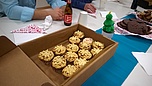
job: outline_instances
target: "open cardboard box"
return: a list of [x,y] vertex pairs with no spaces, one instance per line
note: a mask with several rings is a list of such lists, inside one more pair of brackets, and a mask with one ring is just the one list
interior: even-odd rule
[[[107,61],[113,56],[115,52],[118,45],[118,43],[101,35],[102,34],[97,34],[97,33],[79,24],[78,24],[71,26],[64,29],[51,34],[49,34],[31,41],[24,43],[20,45],[16,46],[9,41],[6,41],[7,44],[6,45],[4,41],[3,43],[4,45],[2,46],[3,50],[0,51],[0,56],[4,58],[0,60],[0,61],[4,63],[1,63],[0,64],[1,67],[6,66],[4,64],[12,65],[8,68],[10,70],[6,73],[4,72],[0,70],[0,74],[2,72],[4,77],[19,76],[18,74],[23,74],[23,77],[19,81],[23,81],[22,82],[17,82],[20,83],[29,81],[32,83],[33,80],[37,80],[37,78],[42,84],[45,80],[45,82],[49,82],[51,85],[60,86],[80,86],[96,71]],[[60,44],[64,45],[68,44],[68,40],[70,36],[71,37],[76,30],[79,30],[85,33],[85,37],[89,37],[95,39],[93,40],[99,41],[105,44],[105,47],[100,53],[93,57],[92,58],[85,66],[76,72],[73,76],[68,78],[63,76],[61,72],[61,70],[57,70],[52,67],[52,66],[41,61],[38,57],[39,52],[40,52],[47,49],[51,49],[57,45]],[[13,64],[7,63],[14,60],[12,57],[12,56],[17,59],[22,58],[28,60],[28,61],[21,60],[15,61],[19,64]],[[11,71],[12,70],[16,72],[15,75],[8,75]],[[27,79],[28,73],[29,73],[33,73],[36,75],[30,75]],[[15,68],[12,68],[10,67],[14,65],[20,65],[19,69],[18,66],[15,66]],[[0,79],[0,83],[3,82],[5,82],[1,77]],[[29,69],[24,69],[28,64]],[[12,79],[7,78],[4,80],[8,81]],[[38,79],[41,79],[40,77],[44,78],[41,80]],[[11,44],[13,45],[9,46],[7,45]],[[7,67],[4,67],[2,70],[6,68]],[[38,86],[40,85],[36,85],[34,86]],[[4,47],[7,46],[7,48]],[[9,39],[4,39],[7,40]]]
[[1,36],[0,39],[0,86],[45,86],[49,85],[51,86],[51,84],[54,85],[54,83],[39,69],[36,64],[33,63],[33,62],[23,51],[4,36]]

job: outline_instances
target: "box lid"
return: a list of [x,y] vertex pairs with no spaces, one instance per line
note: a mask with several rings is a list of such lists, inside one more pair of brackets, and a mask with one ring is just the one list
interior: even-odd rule
[[0,48],[1,46],[0,53],[0,77],[0,86],[50,86],[54,85],[52,81],[43,73],[29,57],[18,47],[11,42],[10,40],[3,36],[1,36],[0,39]]

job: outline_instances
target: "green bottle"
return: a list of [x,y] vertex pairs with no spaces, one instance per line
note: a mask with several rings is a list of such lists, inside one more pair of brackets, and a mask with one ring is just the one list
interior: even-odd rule
[[104,32],[109,33],[114,33],[114,21],[112,20],[113,16],[112,17],[111,11],[106,15],[106,19],[103,24],[104,24],[103,29]]

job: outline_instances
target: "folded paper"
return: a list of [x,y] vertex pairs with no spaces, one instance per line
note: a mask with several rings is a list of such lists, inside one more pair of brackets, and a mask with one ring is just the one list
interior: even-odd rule
[[148,53],[138,52],[132,52],[132,53],[134,56],[138,61],[140,65],[141,65],[148,75],[152,75],[152,61],[151,63],[152,59],[152,53]]

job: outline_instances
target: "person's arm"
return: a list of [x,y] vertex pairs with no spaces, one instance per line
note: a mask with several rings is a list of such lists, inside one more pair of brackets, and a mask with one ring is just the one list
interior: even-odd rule
[[72,7],[77,8],[83,10],[84,10],[84,7],[86,3],[78,0],[72,0],[71,3],[72,3]]
[[24,5],[24,7],[17,5],[19,4],[18,0],[0,0],[0,5],[2,6],[2,10],[6,15],[8,18],[17,20],[26,21],[30,21],[32,19],[34,12],[34,8],[25,7]]
[[42,9],[35,9],[34,14],[32,19],[34,20],[41,19],[45,19],[46,16],[51,15],[54,21],[55,20],[62,20],[63,18],[63,13],[61,9],[57,8],[54,9],[50,8],[46,8]]
[[71,4],[72,2],[72,7],[76,8],[87,11],[87,12],[91,13],[95,13],[96,9],[92,3],[91,4],[92,0],[83,0],[85,1],[77,0],[72,0]]
[[66,2],[61,0],[46,0],[51,7],[54,8],[59,8],[66,5]]

